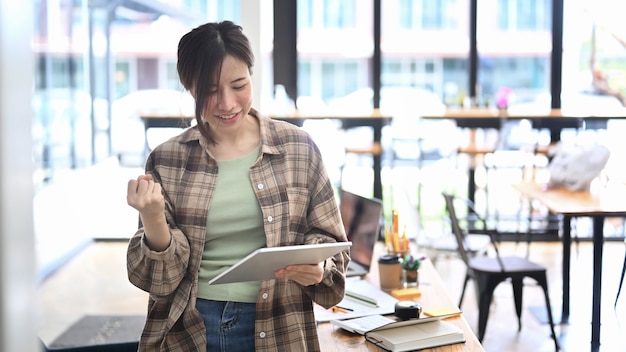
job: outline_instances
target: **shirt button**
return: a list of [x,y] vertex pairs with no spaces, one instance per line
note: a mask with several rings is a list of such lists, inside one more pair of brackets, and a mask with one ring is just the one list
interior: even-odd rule
[[268,293],[263,293],[262,296],[263,299],[267,299],[268,297]]
[[259,336],[261,337],[259,338],[265,338],[266,337],[266,333],[264,332],[260,332]]
[[258,184],[257,187],[260,191],[261,190],[264,188],[264,185],[262,184]]
[[268,222],[272,222],[273,221],[273,217],[272,216],[268,216],[267,218]]

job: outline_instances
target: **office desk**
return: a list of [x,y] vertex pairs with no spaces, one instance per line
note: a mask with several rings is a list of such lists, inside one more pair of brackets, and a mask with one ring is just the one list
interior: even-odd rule
[[[305,120],[331,119],[340,121],[342,130],[357,127],[371,127],[373,130],[373,143],[380,145],[382,137],[382,128],[391,122],[392,115],[383,113],[378,109],[374,109],[369,113],[360,114],[336,113],[310,114],[297,111],[287,115],[270,115],[271,118],[287,121],[297,125],[301,127]],[[375,198],[382,199],[383,192],[382,187],[381,171],[382,167],[382,156],[378,153],[372,154],[374,179],[373,182],[373,195]]]
[[547,189],[544,184],[532,183],[524,183],[515,184],[512,186],[524,196],[538,201],[544,205],[552,212],[563,216],[562,231],[563,262],[562,269],[563,280],[562,285],[562,313],[561,322],[566,323],[569,317],[570,307],[570,271],[571,249],[571,218],[576,217],[591,217],[593,221],[593,259],[592,314],[591,351],[599,350],[600,341],[601,307],[602,257],[604,240],[603,231],[604,222],[607,217],[617,217],[626,216],[626,185],[610,185],[605,189],[593,193],[584,191],[576,192],[563,188]]
[[[384,350],[365,340],[363,336],[351,333],[327,323],[318,323],[318,333],[322,351],[384,351]],[[442,281],[434,267],[429,260],[424,260],[420,269],[420,289],[422,293],[420,297],[415,298],[425,309],[436,307],[449,307],[457,310],[457,306],[452,300],[446,290]],[[440,352],[485,351],[462,314],[445,320],[463,329],[466,340],[465,344],[458,344],[423,350],[424,351]],[[369,273],[366,277],[371,283],[377,286],[379,285],[378,266],[375,260]],[[378,242],[375,252],[375,258],[382,250],[382,244]]]
[[593,114],[581,113],[559,109],[553,109],[542,112],[531,112],[527,113],[503,111],[503,112],[493,109],[451,109],[447,110],[442,114],[421,116],[425,119],[447,119],[454,120],[459,128],[469,128],[473,129],[482,128],[487,128],[500,129],[507,120],[530,120],[534,129],[549,129],[551,137],[551,142],[559,142],[561,131],[566,128],[577,128],[597,129],[606,128],[607,121],[611,119],[626,119],[626,108]]
[[[373,128],[373,142],[380,144],[382,136],[382,127],[391,122],[391,115],[384,114],[378,109],[374,109],[370,114],[356,114],[352,115],[343,113],[309,114],[301,113],[297,111],[288,115],[270,115],[271,118],[289,122],[301,127],[306,119],[333,119],[341,121],[343,129],[365,126]],[[146,138],[145,148],[146,154],[150,151],[147,142],[147,131],[151,128],[161,128],[165,127],[174,128],[179,127],[184,128],[189,127],[191,122],[196,118],[188,116],[154,113],[149,113],[139,114],[144,124],[144,130]],[[382,158],[380,154],[373,154],[373,170],[374,174],[373,189],[373,196],[382,200],[382,181],[381,176],[382,162]]]
[[[475,108],[477,109],[448,109],[442,114],[421,116],[426,119],[450,119],[455,121],[458,127],[463,128],[490,128],[499,129],[502,127],[502,123],[508,120],[518,120],[527,119],[533,122],[533,126],[537,128],[577,128],[582,127],[581,121],[586,118],[597,118],[594,116],[583,116],[569,113],[565,113],[560,109],[553,109],[542,112],[535,112],[523,113],[504,111],[492,109]],[[541,127],[543,121],[554,121],[559,123],[555,124],[546,123],[545,127]],[[622,115],[616,112],[615,116]]]

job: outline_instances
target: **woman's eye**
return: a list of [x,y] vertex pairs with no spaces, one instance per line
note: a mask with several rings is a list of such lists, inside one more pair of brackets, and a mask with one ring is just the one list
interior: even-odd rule
[[240,90],[246,87],[245,83],[244,85],[232,87],[236,90]]

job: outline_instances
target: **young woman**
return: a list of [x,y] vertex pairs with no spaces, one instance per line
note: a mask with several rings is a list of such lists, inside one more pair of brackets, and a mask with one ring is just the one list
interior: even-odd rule
[[294,125],[270,119],[253,109],[251,72],[254,60],[248,41],[239,25],[225,21],[199,26],[182,37],[178,49],[178,74],[183,85],[195,97],[197,125],[155,148],[146,162],[146,173],[128,182],[127,203],[139,211],[140,227],[130,241],[127,256],[128,277],[134,285],[150,293],[147,321],[140,342],[140,351],[320,351],[312,302],[328,308],[342,300],[345,288],[345,269],[349,260],[347,251],[314,265],[294,265],[278,270],[273,280],[214,285],[207,282],[257,248],[347,241],[334,193],[318,149],[311,137]]

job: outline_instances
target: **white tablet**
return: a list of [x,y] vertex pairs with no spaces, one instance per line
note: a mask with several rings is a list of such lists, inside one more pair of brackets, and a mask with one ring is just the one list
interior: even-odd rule
[[337,243],[327,243],[263,248],[256,250],[228,269],[209,281],[209,284],[220,284],[236,282],[255,281],[261,281],[275,278],[274,272],[289,265],[300,264],[317,264],[334,255],[348,248],[353,244],[350,242],[339,242]]

